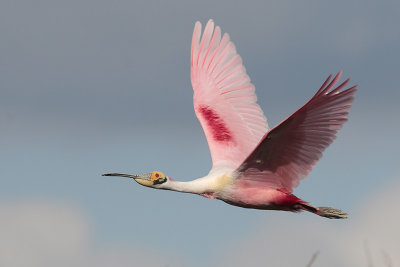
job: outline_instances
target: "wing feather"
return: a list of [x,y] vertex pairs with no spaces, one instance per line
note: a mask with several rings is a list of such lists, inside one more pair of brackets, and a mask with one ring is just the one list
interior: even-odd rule
[[314,96],[303,106],[282,122],[265,134],[261,141],[254,150],[241,165],[238,169],[238,179],[246,180],[261,185],[278,189],[284,189],[290,192],[298,185],[300,180],[306,177],[318,160],[322,157],[322,153],[334,140],[337,132],[347,120],[347,116],[350,109],[354,94],[357,86],[342,90],[348,83],[349,79],[346,80],[336,88],[332,89],[339,80],[342,72],[340,71],[331,82],[332,75],[329,76]]
[[196,22],[193,33],[191,57],[191,80],[194,91],[194,109],[206,135],[212,157],[213,167],[220,166],[228,166],[236,169],[251,152],[268,130],[267,121],[260,107],[256,102],[255,88],[251,83],[241,59],[227,32],[221,37],[221,27],[214,27],[214,22],[209,20],[202,35],[202,27],[200,22]]

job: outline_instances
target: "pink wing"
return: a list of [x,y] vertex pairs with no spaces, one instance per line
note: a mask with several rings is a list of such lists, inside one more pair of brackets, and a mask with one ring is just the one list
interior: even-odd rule
[[246,180],[252,183],[277,189],[284,189],[289,192],[292,192],[293,188],[298,186],[300,180],[308,175],[312,168],[321,157],[323,152],[334,140],[337,132],[347,120],[347,116],[353,100],[353,96],[356,91],[357,85],[342,91],[349,81],[349,78],[341,84],[335,89],[331,90],[335,85],[341,76],[341,70],[329,84],[332,75],[330,75],[319,90],[312,99],[286,119],[268,132],[254,150],[237,170],[239,174],[238,180]]
[[268,130],[266,118],[256,101],[255,89],[249,78],[243,65],[241,58],[236,52],[235,45],[229,40],[229,35],[225,33],[221,39],[221,30],[218,26],[214,28],[214,22],[209,20],[201,38],[201,22],[196,22],[193,33],[191,55],[191,80],[194,91],[194,109],[206,135],[212,157],[213,167],[220,166],[228,166],[236,169],[251,152]]

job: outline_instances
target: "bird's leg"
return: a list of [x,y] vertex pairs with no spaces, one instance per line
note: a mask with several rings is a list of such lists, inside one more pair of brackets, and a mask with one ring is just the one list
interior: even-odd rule
[[331,219],[346,219],[348,214],[339,209],[337,209],[329,207],[317,207],[317,208],[312,206],[307,203],[298,203],[298,204],[301,208],[302,209],[311,212],[320,216],[325,217]]

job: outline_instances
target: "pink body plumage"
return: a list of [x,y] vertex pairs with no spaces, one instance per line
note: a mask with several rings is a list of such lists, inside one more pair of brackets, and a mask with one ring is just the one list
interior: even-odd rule
[[250,181],[238,180],[228,189],[221,194],[216,194],[216,198],[223,200],[229,204],[246,208],[273,210],[279,210],[296,211],[300,209],[299,204],[307,204],[307,203],[288,192],[284,190],[273,189],[265,186],[261,186],[258,184]]

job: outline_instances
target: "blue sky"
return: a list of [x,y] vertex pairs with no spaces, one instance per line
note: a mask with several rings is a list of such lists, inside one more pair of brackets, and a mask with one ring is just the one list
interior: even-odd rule
[[[22,235],[15,239],[14,253],[27,260],[18,264],[12,256],[7,266],[49,266],[64,256],[77,266],[112,263],[116,266],[126,266],[133,262],[159,266],[225,264],[231,251],[238,251],[241,242],[264,244],[252,239],[262,229],[280,229],[281,224],[291,229],[299,225],[312,225],[327,232],[346,233],[358,227],[364,205],[386,195],[386,191],[399,186],[399,98],[398,74],[400,69],[400,4],[396,1],[337,1],[333,3],[314,1],[291,2],[285,1],[112,1],[21,1],[0,2],[0,153],[1,171],[0,197],[3,222],[6,217],[12,222],[0,224],[2,234],[23,232],[19,226],[31,233],[36,245],[35,233],[40,233],[43,248],[51,247],[59,257],[51,260],[46,248],[32,256]],[[339,207],[355,215],[346,221],[327,221],[311,214],[287,214],[280,212],[246,210],[196,196],[147,189],[125,179],[101,177],[101,173],[113,171],[136,173],[160,170],[176,180],[189,180],[205,175],[209,170],[211,162],[205,137],[193,111],[189,69],[190,42],[195,21],[200,20],[204,25],[210,17],[230,35],[256,88],[259,103],[272,127],[310,99],[328,75],[342,69],[345,77],[351,77],[351,84],[360,84],[349,120],[309,177],[300,184],[294,194],[315,205]],[[294,261],[304,266],[313,253],[335,237],[328,236],[310,246]],[[354,239],[361,248],[373,225]],[[322,252],[318,260],[323,261],[339,252],[332,250]],[[289,232],[280,236],[282,242],[293,239]],[[294,251],[298,249],[289,245],[284,251]],[[59,235],[56,241],[47,238],[55,234]],[[388,220],[396,214],[387,212]],[[349,262],[343,256],[341,264]],[[33,226],[22,221],[35,222]],[[66,249],[70,254],[61,254]],[[397,227],[394,236],[399,235]]]

